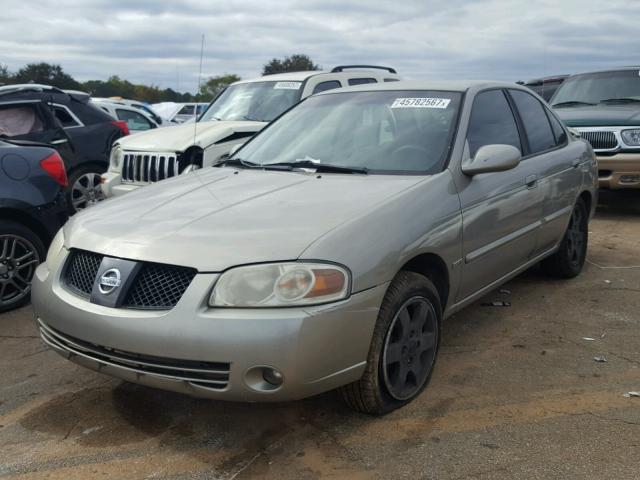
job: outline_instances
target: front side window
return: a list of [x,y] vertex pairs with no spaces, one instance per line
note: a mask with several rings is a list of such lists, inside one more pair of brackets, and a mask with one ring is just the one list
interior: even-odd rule
[[533,154],[547,150],[556,146],[556,142],[548,118],[540,101],[531,95],[525,92],[517,90],[510,90],[510,93],[515,103],[521,118],[529,144],[530,149],[529,153]]
[[557,91],[551,101],[552,106],[559,108],[584,105],[609,104],[640,103],[640,73],[638,69],[631,70],[611,71],[577,75],[567,78]]
[[321,164],[358,169],[366,169],[370,173],[409,173],[432,174],[442,170],[448,158],[460,103],[461,94],[457,92],[435,91],[374,91],[370,92],[357,92],[331,93],[308,98],[258,135],[237,153],[237,158],[249,164],[268,167],[275,164],[304,162],[308,165]]
[[27,106],[0,108],[0,135],[10,137],[43,131],[43,125],[41,120],[33,108]]
[[116,112],[118,119],[126,122],[129,130],[135,131],[139,131],[148,130],[154,127],[144,116],[139,113],[133,111],[121,109],[116,109]]
[[467,135],[467,140],[471,157],[473,157],[482,146],[494,144],[504,144],[513,146],[522,152],[521,143],[516,122],[509,104],[502,90],[490,90],[478,94],[474,100]]
[[327,81],[319,83],[314,89],[312,93],[314,94],[333,89],[340,88],[342,86],[339,81],[335,80],[331,81]]
[[238,120],[269,122],[298,102],[301,94],[302,82],[294,81],[266,81],[262,82],[250,82],[231,85],[212,102],[199,121],[240,121]]

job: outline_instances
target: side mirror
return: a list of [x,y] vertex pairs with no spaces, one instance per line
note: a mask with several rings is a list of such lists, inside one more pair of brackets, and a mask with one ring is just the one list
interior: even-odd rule
[[521,159],[521,152],[516,148],[510,145],[498,144],[482,146],[477,152],[475,157],[462,165],[462,170],[466,175],[473,176],[478,174],[505,171],[517,167]]

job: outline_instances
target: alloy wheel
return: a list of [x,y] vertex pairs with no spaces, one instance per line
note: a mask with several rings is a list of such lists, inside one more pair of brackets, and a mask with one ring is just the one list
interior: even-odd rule
[[437,346],[438,324],[435,308],[427,298],[420,296],[409,298],[399,309],[392,321],[385,340],[382,361],[383,378],[389,394],[397,400],[405,400],[410,398],[421,389],[432,370],[435,360]]
[[76,179],[71,188],[71,202],[75,212],[86,208],[104,200],[104,195],[101,186],[101,174],[91,172],[82,175]]
[[20,236],[10,234],[0,235],[0,306],[7,306],[19,302],[31,292],[31,282],[37,266],[40,260],[36,249],[34,245],[26,239]]
[[566,245],[568,257],[573,264],[577,264],[581,262],[581,258],[583,254],[584,246],[584,235],[583,214],[581,209],[576,206],[573,210],[567,232]]

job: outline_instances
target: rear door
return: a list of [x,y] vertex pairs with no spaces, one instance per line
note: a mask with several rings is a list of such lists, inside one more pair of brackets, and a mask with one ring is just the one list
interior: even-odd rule
[[[458,297],[460,301],[478,292],[527,263],[535,252],[536,238],[542,212],[542,200],[537,181],[537,167],[530,162],[523,162],[510,171],[482,174],[471,177],[463,177],[459,189],[463,218],[463,269],[461,286]],[[526,147],[511,100],[503,89],[491,89],[479,93],[475,97],[466,136],[465,158],[472,158],[481,146],[493,144],[505,144],[513,146],[526,153]]]
[[529,148],[529,154],[522,161],[535,164],[538,174],[538,187],[543,198],[541,224],[536,243],[536,254],[540,254],[554,247],[562,237],[568,223],[570,215],[582,181],[582,174],[580,168],[580,159],[578,150],[572,154],[571,149],[567,147],[567,134],[560,122],[551,111],[536,98],[527,92],[513,89],[509,91],[521,119]]

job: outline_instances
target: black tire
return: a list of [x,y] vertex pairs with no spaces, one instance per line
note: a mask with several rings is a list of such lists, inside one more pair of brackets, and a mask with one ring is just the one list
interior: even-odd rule
[[552,255],[541,262],[542,269],[549,275],[554,277],[567,279],[576,277],[581,271],[585,262],[588,242],[588,212],[585,204],[582,199],[578,199],[573,209],[567,229],[557,251]]
[[[436,288],[428,278],[417,273],[402,271],[393,280],[384,297],[373,335],[365,371],[360,380],[340,388],[343,398],[350,407],[361,412],[374,415],[384,415],[408,403],[422,392],[429,382],[434,368],[440,341],[440,330],[442,315],[441,302]],[[401,316],[404,308],[410,316],[408,325],[413,325],[405,330]],[[423,324],[419,323],[418,314],[425,305],[428,311]],[[420,373],[414,373],[412,369],[420,368]],[[400,361],[393,362],[393,357],[400,358]],[[418,327],[418,334],[414,333],[414,327]],[[421,345],[419,339],[427,339]],[[415,309],[411,314],[410,307]]]
[[66,194],[69,212],[71,215],[105,199],[102,192],[100,178],[106,169],[97,164],[89,164],[73,170],[69,173],[68,185]]
[[0,220],[0,313],[25,305],[30,300],[31,282],[37,266],[44,259],[46,254],[43,242],[32,230],[16,222],[5,220]]

